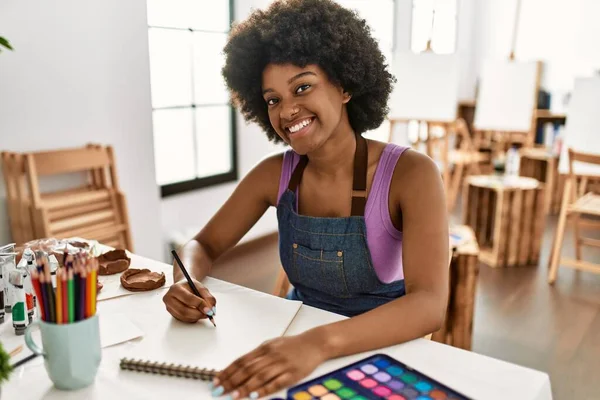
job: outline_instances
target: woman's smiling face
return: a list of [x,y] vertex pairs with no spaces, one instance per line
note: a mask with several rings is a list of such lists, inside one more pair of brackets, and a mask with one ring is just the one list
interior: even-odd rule
[[270,122],[277,134],[299,154],[306,154],[318,148],[329,139],[344,120],[348,124],[345,104],[349,101],[350,97],[342,88],[331,83],[324,71],[318,65],[309,65],[302,67],[290,64],[270,64],[263,70],[262,81],[262,87],[263,97],[267,105]]

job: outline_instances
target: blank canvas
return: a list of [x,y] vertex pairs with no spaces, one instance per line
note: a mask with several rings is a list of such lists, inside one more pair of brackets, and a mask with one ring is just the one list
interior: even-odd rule
[[484,64],[480,78],[474,121],[475,128],[479,130],[519,132],[529,132],[531,128],[533,113],[536,106],[537,98],[538,64],[534,62],[527,62],[492,60],[487,60]]
[[459,76],[459,59],[457,55],[440,55],[432,53],[425,53],[417,54],[410,52],[395,54],[392,65],[392,72],[397,80],[390,101],[390,117],[405,120],[420,120],[446,122],[451,122],[456,119],[458,100]]
[[[576,151],[600,155],[600,76],[588,78],[580,78],[576,79],[570,102],[568,107],[564,138],[559,165],[559,172],[566,173],[569,171],[567,150],[569,147]],[[600,176],[600,166],[576,162],[573,167],[575,174],[582,175],[587,175]]]

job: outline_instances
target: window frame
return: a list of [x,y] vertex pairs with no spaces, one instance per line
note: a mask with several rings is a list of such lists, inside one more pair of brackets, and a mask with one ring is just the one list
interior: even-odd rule
[[[236,121],[237,115],[235,107],[229,101],[228,103],[208,104],[202,105],[193,103],[189,106],[159,107],[152,107],[152,118],[156,110],[165,110],[179,108],[191,109],[193,113],[197,108],[220,106],[228,106],[229,110],[230,128],[230,149],[231,169],[227,172],[181,181],[160,185],[160,190],[161,198],[165,198],[222,184],[237,181],[239,177],[238,168],[237,137],[237,125]],[[229,27],[234,21],[234,0],[229,0]],[[166,28],[159,26],[155,26],[148,24],[148,29],[157,28]],[[197,141],[196,133],[195,127],[193,141]],[[186,30],[185,28],[175,28],[173,29]],[[193,31],[203,31],[199,29]]]

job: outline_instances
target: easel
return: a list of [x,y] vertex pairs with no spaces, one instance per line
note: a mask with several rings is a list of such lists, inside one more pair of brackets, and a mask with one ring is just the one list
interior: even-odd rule
[[[488,155],[479,153],[472,141],[466,122],[458,117],[459,107],[458,97],[459,73],[459,61],[455,55],[436,55],[432,53],[431,39],[429,39],[425,50],[417,55],[408,53],[395,55],[401,60],[396,68],[401,71],[395,71],[401,76],[412,76],[411,81],[403,80],[400,87],[392,96],[392,108],[397,110],[389,117],[390,127],[388,142],[393,142],[394,129],[400,124],[416,123],[425,130],[419,133],[415,139],[410,139],[408,144],[414,148],[425,147],[424,153],[433,158],[437,158],[443,179],[447,196],[447,209],[452,210],[455,204],[461,180],[466,174],[480,174],[479,163],[490,161]],[[430,72],[426,79],[419,72],[424,70]],[[450,135],[454,135],[456,142],[450,141]],[[454,144],[460,142],[458,147]]]
[[[535,82],[532,97],[532,104],[531,113],[527,126],[523,125],[517,129],[499,129],[488,122],[486,126],[481,127],[477,117],[478,112],[481,112],[482,103],[481,99],[478,99],[474,124],[474,130],[481,139],[476,141],[484,148],[489,148],[492,152],[492,158],[497,157],[499,153],[503,153],[514,144],[520,147],[529,148],[534,146],[535,138],[535,132],[537,121],[537,96],[540,88],[541,72],[541,63],[538,61],[535,66]],[[515,51],[518,35],[518,31],[521,8],[521,0],[517,0],[516,14],[512,34],[511,47],[508,58],[509,63],[515,62]],[[481,97],[481,90],[478,96]]]

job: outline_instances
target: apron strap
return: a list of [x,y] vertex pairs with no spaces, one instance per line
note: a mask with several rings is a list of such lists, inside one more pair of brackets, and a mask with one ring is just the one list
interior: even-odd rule
[[300,159],[296,167],[293,172],[288,185],[289,190],[295,193],[299,183],[302,177],[303,172],[308,162],[307,156],[303,155]]
[[[363,216],[364,214],[367,198],[367,175],[368,151],[366,139],[360,135],[356,135],[357,145],[354,160],[353,185],[352,195],[351,216]],[[288,189],[295,193],[300,182],[305,168],[308,162],[308,158],[304,155],[300,159],[296,167],[293,172],[288,185]]]
[[351,216],[363,216],[365,211],[367,196],[367,175],[368,155],[368,151],[366,139],[357,133],[356,137],[357,141],[357,145],[355,153],[354,163],[353,184],[352,197]]

